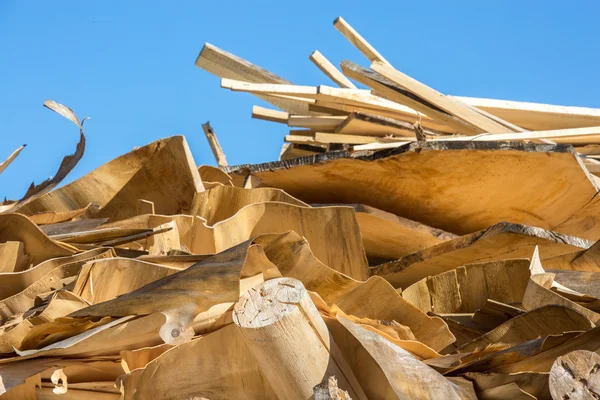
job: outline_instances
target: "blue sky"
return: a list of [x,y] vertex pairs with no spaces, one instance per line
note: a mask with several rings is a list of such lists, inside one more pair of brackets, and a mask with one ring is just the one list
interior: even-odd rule
[[331,26],[334,19],[341,14],[398,69],[445,93],[451,94],[594,107],[600,107],[600,62],[598,21],[600,1],[381,1],[376,3],[360,1],[183,1],[161,2],[135,1],[85,2],[81,1],[37,2],[2,0],[0,4],[0,130],[0,159],[5,159],[19,144],[29,145],[0,177],[0,195],[19,199],[33,179],[37,184],[55,173],[64,155],[73,152],[79,135],[76,126],[41,106],[46,98],[71,106],[79,117],[92,117],[85,125],[87,140],[86,155],[65,182],[69,182],[133,148],[173,134],[185,134],[198,164],[215,164],[200,125],[209,119],[231,164],[262,162],[276,160],[286,131],[283,125],[250,119],[252,104],[263,104],[250,95],[221,90],[218,79],[193,65],[204,42],[209,42],[264,67],[297,84],[333,84],[307,58],[316,48],[336,64],[346,58],[368,67],[368,62]]

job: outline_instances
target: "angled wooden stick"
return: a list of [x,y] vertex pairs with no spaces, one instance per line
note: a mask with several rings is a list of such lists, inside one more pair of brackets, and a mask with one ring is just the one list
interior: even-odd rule
[[316,49],[308,58],[324,73],[333,81],[342,88],[349,88],[356,89],[356,86],[346,77],[324,56]]
[[379,61],[386,64],[390,64],[384,57],[351,26],[340,16],[334,22],[334,27],[345,37],[364,55],[372,62]]
[[219,167],[224,167],[228,166],[226,158],[219,143],[215,133],[210,125],[209,120],[204,124],[202,124],[202,127],[206,136],[207,140]]

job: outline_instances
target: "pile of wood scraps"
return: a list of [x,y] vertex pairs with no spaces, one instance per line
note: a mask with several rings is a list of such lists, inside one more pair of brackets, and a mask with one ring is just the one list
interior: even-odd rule
[[[30,187],[21,199],[0,203],[0,399],[151,399],[346,399],[556,399],[596,399],[600,397],[600,204],[598,178],[588,172],[600,111],[444,96],[398,72],[341,18],[334,25],[373,62],[370,71],[345,62],[340,73],[317,51],[310,57],[340,88],[295,86],[271,73],[207,44],[196,63],[222,78],[225,87],[254,93],[284,111],[254,107],[253,116],[303,129],[289,140],[280,160],[263,164],[230,166],[210,124],[202,125],[219,166],[197,165],[184,136],[171,136],[132,150],[62,187],[57,187],[85,154],[84,125],[69,108],[49,100],[44,105],[75,123],[80,137],[75,153],[64,158],[54,178]],[[21,146],[0,165],[0,173],[27,152]],[[353,80],[374,90],[357,89]]]
[[396,69],[370,44],[341,17],[334,21],[334,27],[371,62],[369,69],[349,61],[343,61],[339,69],[317,50],[308,57],[337,87],[296,85],[260,67],[207,43],[196,60],[197,66],[221,78],[221,86],[232,91],[251,93],[279,109],[253,106],[252,117],[287,125],[284,143],[280,159],[288,159],[342,149],[353,151],[393,148],[415,141],[522,141],[538,143],[565,143],[574,145],[589,170],[595,174],[600,172],[600,109],[595,109],[445,95]]

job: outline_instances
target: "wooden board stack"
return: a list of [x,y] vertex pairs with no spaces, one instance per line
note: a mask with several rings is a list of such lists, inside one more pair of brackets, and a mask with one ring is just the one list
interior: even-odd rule
[[[600,200],[597,178],[588,171],[580,143],[593,144],[598,115],[587,110],[444,96],[398,72],[341,18],[334,25],[373,62],[370,71],[345,62],[341,74],[317,51],[310,58],[342,88],[302,88],[207,44],[198,59],[199,66],[223,77],[223,86],[254,93],[285,111],[254,109],[255,116],[303,129],[307,143],[291,143],[279,161],[264,164],[229,166],[211,125],[202,126],[221,168],[196,165],[184,136],[170,137],[132,150],[65,186],[55,188],[85,154],[84,126],[69,108],[48,100],[44,105],[77,124],[80,139],[74,154],[65,157],[53,179],[31,186],[22,199],[0,203],[0,399],[510,399],[595,399],[600,397]],[[0,166],[0,173],[24,150],[19,147]],[[356,88],[351,79],[370,86],[375,94]],[[373,142],[360,145],[356,136]]]
[[[413,141],[524,141],[538,143],[566,143],[574,145],[591,172],[600,174],[600,109],[594,109],[444,95],[396,69],[370,44],[340,16],[333,26],[371,62],[369,70],[349,61],[342,61],[340,71],[317,50],[308,57],[337,87],[322,85],[314,87],[296,85],[260,67],[207,43],[196,60],[197,66],[221,78],[221,87],[235,91],[251,93],[280,109],[254,106],[251,117],[287,125],[285,139],[280,159],[288,159],[342,149],[353,151],[394,148]],[[359,89],[356,85],[362,85],[367,89]]]

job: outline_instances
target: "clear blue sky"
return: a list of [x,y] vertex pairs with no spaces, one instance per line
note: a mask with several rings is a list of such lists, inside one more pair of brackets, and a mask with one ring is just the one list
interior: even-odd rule
[[297,84],[332,84],[307,58],[316,48],[337,65],[344,57],[368,67],[368,62],[331,26],[334,19],[341,14],[397,68],[443,92],[450,94],[595,107],[600,107],[600,32],[598,25],[600,2],[596,1],[327,1],[182,1],[160,2],[138,1],[38,1],[0,0],[0,130],[0,160],[24,142],[29,146],[0,177],[0,196],[21,197],[33,179],[37,183],[55,173],[63,156],[73,151],[79,135],[76,126],[41,106],[46,98],[71,106],[79,117],[91,116],[86,123],[87,147],[85,156],[65,182],[73,180],[121,154],[162,137],[184,133],[198,164],[215,164],[200,125],[209,119],[219,138],[230,164],[263,162],[277,159],[286,129],[282,125],[250,119],[252,105],[262,103],[250,95],[221,90],[218,79],[193,65],[204,42],[209,42],[264,67]]

